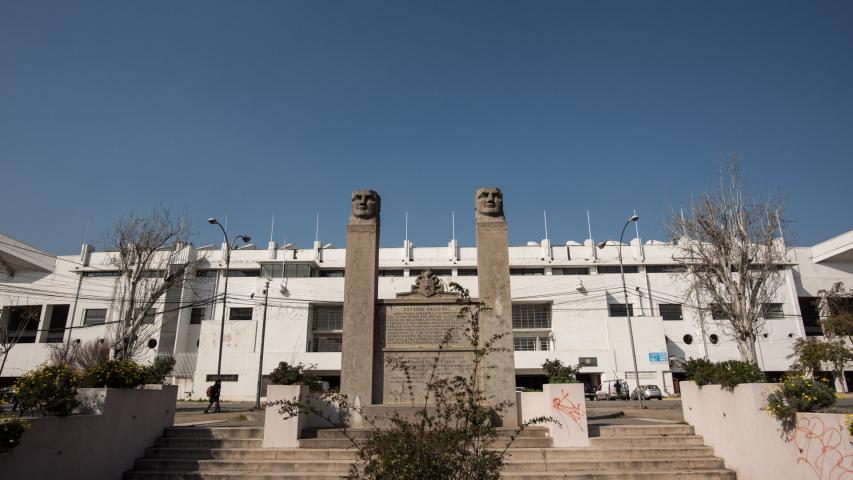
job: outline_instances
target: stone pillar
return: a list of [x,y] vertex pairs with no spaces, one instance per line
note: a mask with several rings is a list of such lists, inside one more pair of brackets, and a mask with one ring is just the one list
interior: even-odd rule
[[503,426],[517,426],[517,421],[512,326],[512,311],[509,269],[507,225],[503,212],[503,199],[501,191],[496,188],[481,188],[475,194],[477,253],[479,300],[492,310],[483,311],[480,318],[482,341],[487,341],[495,334],[507,334],[494,346],[507,350],[490,354],[486,358],[486,377],[484,381],[484,392],[489,401],[494,403],[509,402],[510,407],[502,413]]
[[350,403],[354,404],[358,400],[361,406],[372,404],[374,348],[375,309],[378,289],[378,259],[380,228],[380,195],[372,190],[356,190],[352,195],[352,211],[347,229],[347,233],[341,369],[341,392],[347,396]]

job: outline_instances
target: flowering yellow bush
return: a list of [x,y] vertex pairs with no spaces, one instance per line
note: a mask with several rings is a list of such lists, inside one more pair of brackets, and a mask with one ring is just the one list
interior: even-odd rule
[[111,360],[102,363],[91,368],[86,372],[86,385],[92,387],[123,388],[134,388],[144,383],[145,377],[145,373],[142,367],[133,362],[125,360]]
[[76,392],[82,381],[82,376],[78,370],[65,364],[57,364],[53,365],[46,365],[26,373],[17,379],[14,386],[14,393],[20,403],[22,412],[35,409],[49,415],[65,416],[70,415],[72,411],[79,403],[76,397]]
[[26,429],[30,427],[29,423],[23,420],[13,417],[7,417],[0,415],[0,448],[13,448],[20,443],[20,439]]
[[834,405],[836,401],[835,391],[826,384],[817,380],[800,376],[790,376],[783,379],[777,390],[769,394],[767,398],[767,410],[783,423],[784,428],[790,427],[793,423],[796,412],[813,412]]

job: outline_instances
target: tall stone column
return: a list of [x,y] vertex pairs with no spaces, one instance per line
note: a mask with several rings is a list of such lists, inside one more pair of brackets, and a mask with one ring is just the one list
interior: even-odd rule
[[486,396],[491,403],[509,402],[510,407],[502,413],[503,426],[514,426],[518,424],[515,400],[515,374],[513,350],[511,291],[510,284],[507,226],[503,211],[503,193],[497,188],[480,188],[475,194],[477,253],[479,300],[491,309],[481,313],[480,321],[482,340],[486,341],[496,334],[507,334],[496,343],[495,347],[505,350],[489,354],[485,360],[486,369],[483,388]]
[[380,235],[380,197],[377,192],[370,190],[355,190],[352,195],[352,210],[347,230],[345,274],[341,371],[341,391],[353,404],[357,398],[360,405],[368,405],[373,403],[372,394],[373,374],[375,309],[377,297],[379,239]]

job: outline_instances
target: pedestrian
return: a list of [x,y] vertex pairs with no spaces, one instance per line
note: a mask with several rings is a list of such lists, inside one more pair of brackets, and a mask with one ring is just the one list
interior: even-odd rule
[[209,404],[203,413],[207,414],[209,410],[215,403],[214,413],[221,413],[220,404],[221,380],[216,380],[214,384],[208,387],[206,393],[209,398]]

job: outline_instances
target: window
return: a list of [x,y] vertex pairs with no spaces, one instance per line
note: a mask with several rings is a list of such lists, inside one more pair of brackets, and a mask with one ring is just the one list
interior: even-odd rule
[[510,276],[525,276],[540,275],[544,275],[544,268],[510,268]]
[[228,272],[228,277],[260,277],[260,270],[252,269],[245,270],[239,269],[241,270],[236,270],[230,269]]
[[87,271],[82,273],[84,277],[117,277],[121,275],[121,271]]
[[462,268],[458,268],[460,269],[457,269],[457,276],[477,276],[477,269]]
[[[450,269],[431,269],[433,275],[438,276],[451,276],[452,270]],[[424,271],[421,269],[410,269],[410,276],[414,277],[419,275]]]
[[685,267],[682,265],[647,265],[645,268],[647,273],[678,273],[686,271]]
[[86,309],[85,312],[83,325],[91,325],[104,324],[106,320],[107,309]]
[[820,321],[818,306],[819,297],[799,297],[798,299],[804,328],[806,336],[820,336],[823,334],[819,319]]
[[709,308],[710,308],[712,319],[716,320],[720,320],[727,319],[727,315],[720,304],[710,304]]
[[583,267],[571,268],[552,268],[552,275],[589,275],[589,268]]
[[216,374],[206,374],[206,382],[213,382],[218,379],[223,382],[238,382],[239,374],[222,374],[217,376]]
[[[318,273],[312,264],[304,263],[280,263],[278,264],[268,264],[262,266],[263,276],[267,278],[282,278],[282,276],[289,278],[306,278],[315,276]],[[342,274],[337,276],[343,276],[343,270],[340,270]]]
[[200,324],[204,318],[206,313],[206,308],[202,307],[193,307],[191,310],[190,320],[190,324]]
[[209,277],[216,277],[218,273],[218,271],[213,269],[201,269],[196,271],[196,277],[208,278]]
[[783,304],[781,303],[766,303],[762,305],[762,316],[767,319],[784,319]]
[[326,269],[319,271],[319,277],[327,277],[325,278],[334,277],[345,277],[345,269]]
[[659,309],[660,315],[663,320],[683,320],[682,311],[682,304],[659,304]]
[[60,305],[53,305],[52,308],[49,324],[49,328],[46,340],[46,343],[60,343],[64,340],[65,327],[70,309],[70,305],[66,304]]
[[41,315],[42,308],[41,305],[30,305],[26,306],[9,306],[10,312],[8,327],[10,334],[14,333],[21,332],[18,343],[35,343]]
[[165,276],[165,271],[163,270],[147,270],[142,272],[142,277],[145,278],[164,278]]
[[[611,266],[613,265],[601,265],[597,267],[597,274],[619,274],[621,271],[619,265]],[[623,268],[625,274],[632,273],[638,273],[639,267],[635,265],[624,265]]]
[[391,269],[380,269],[378,272],[378,276],[381,277],[402,277],[403,275],[403,270]]
[[609,315],[611,317],[627,317],[629,312],[632,317],[634,315],[633,308],[633,304],[628,304],[626,309],[626,304],[620,303],[608,303]]
[[313,305],[311,308],[311,340],[308,346],[308,351],[317,352],[340,352],[342,348],[343,308],[341,305]]
[[538,304],[512,304],[512,318],[514,341],[514,350],[519,351],[550,351],[551,303],[540,303]]
[[252,320],[253,308],[249,307],[248,308],[244,307],[239,308],[231,307],[229,313],[229,320],[239,321]]
[[512,304],[512,321],[513,329],[551,329],[551,305],[548,303],[542,303],[540,304]]

